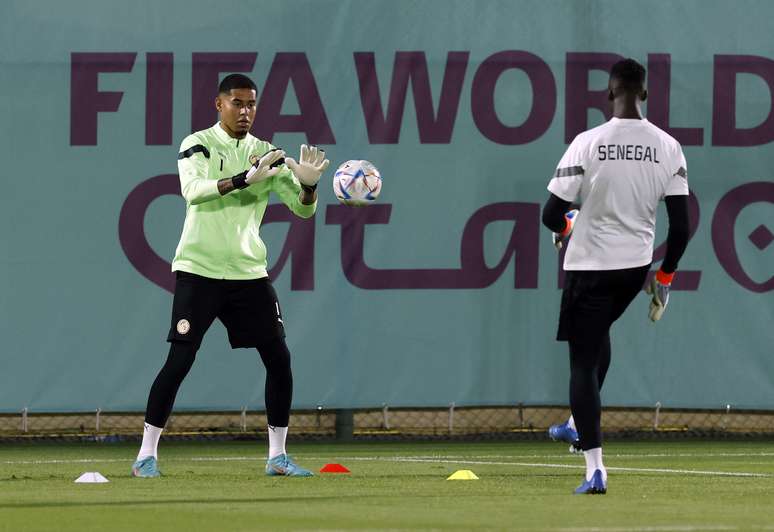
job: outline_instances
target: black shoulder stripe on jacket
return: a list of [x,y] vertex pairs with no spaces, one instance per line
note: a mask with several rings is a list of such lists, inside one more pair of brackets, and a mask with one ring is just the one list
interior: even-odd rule
[[178,160],[190,157],[198,152],[202,152],[207,159],[211,158],[210,157],[210,153],[208,149],[204,146],[200,144],[195,145],[184,151],[179,153]]

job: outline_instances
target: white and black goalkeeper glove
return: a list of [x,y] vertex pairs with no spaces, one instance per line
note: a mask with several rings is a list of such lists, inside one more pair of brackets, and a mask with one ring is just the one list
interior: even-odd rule
[[669,292],[674,273],[668,274],[659,269],[645,289],[647,294],[652,296],[649,307],[649,319],[654,322],[660,320],[666,309],[669,299]]
[[300,150],[300,156],[298,161],[288,157],[285,161],[287,165],[303,186],[315,188],[323,172],[331,162],[325,156],[325,152],[315,146],[309,146],[302,144]]
[[552,233],[552,238],[553,244],[558,251],[563,247],[563,243],[570,237],[579,211],[578,209],[569,210],[565,215],[565,219],[566,225],[564,230],[560,233]]
[[262,181],[277,174],[280,170],[286,153],[280,149],[273,149],[266,153],[260,158],[254,155],[250,158],[252,165],[246,174],[245,182],[249,185]]

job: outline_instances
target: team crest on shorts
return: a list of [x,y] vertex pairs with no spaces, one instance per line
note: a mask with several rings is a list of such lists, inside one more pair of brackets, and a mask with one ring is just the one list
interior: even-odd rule
[[185,319],[182,319],[177,322],[176,329],[178,333],[183,335],[187,334],[190,330],[190,325],[189,321]]

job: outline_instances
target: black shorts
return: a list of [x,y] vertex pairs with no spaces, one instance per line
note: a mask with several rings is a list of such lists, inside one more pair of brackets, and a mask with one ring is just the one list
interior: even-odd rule
[[[609,332],[610,327],[623,313],[643,287],[650,267],[649,265],[635,268],[604,271],[567,271],[561,303],[557,340],[562,341],[597,341]],[[647,311],[643,306],[643,317]]]
[[192,342],[198,348],[206,332],[215,318],[219,318],[226,328],[232,348],[257,347],[262,343],[286,335],[276,292],[268,278],[249,280],[220,280],[208,278],[185,272],[177,271],[171,323],[167,341]]

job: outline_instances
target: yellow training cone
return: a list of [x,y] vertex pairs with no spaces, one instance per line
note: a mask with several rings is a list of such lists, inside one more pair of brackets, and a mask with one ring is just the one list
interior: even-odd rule
[[473,471],[469,470],[458,470],[446,479],[449,480],[478,480],[479,478]]

